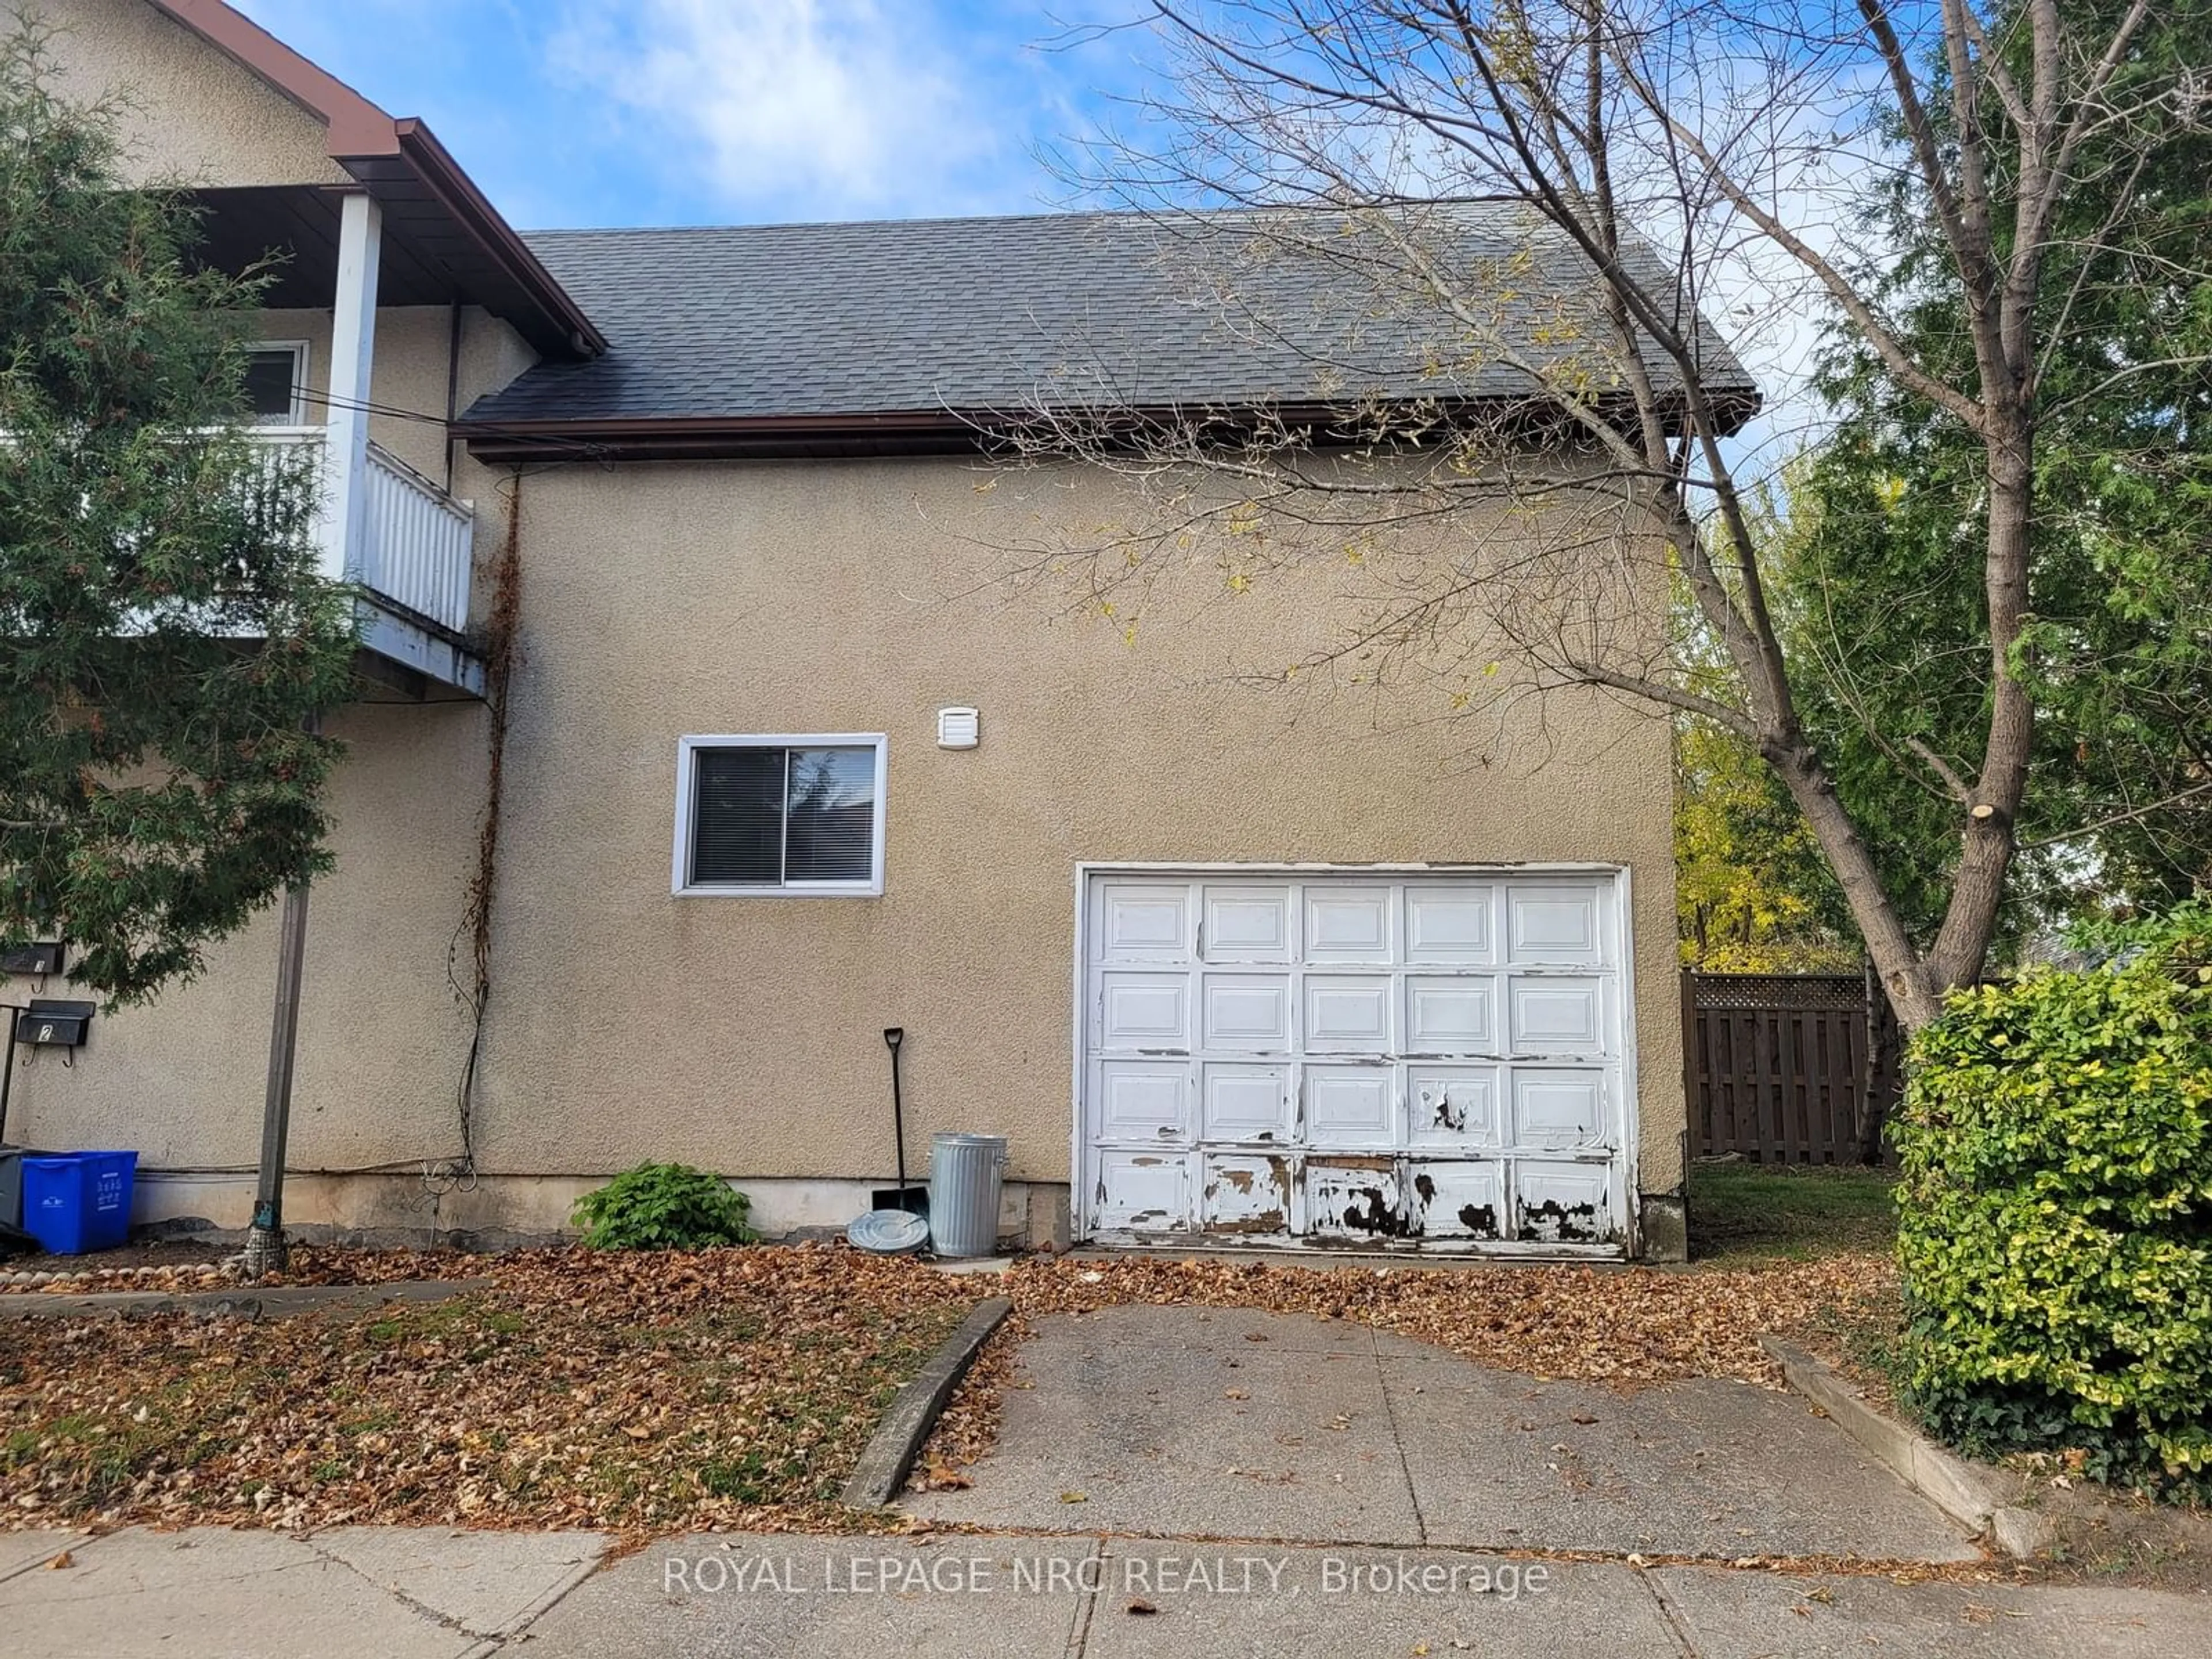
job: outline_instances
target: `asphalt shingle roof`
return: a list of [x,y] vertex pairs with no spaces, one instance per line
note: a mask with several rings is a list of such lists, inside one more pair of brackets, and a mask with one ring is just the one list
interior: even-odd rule
[[[606,354],[582,362],[543,362],[468,411],[471,422],[806,416],[1060,407],[1213,405],[1382,397],[1516,397],[1529,382],[1394,271],[1378,268],[1379,232],[1320,210],[1158,219],[1131,214],[532,234],[524,240],[608,337]],[[1572,246],[1511,204],[1457,204],[1425,210],[1411,233],[1446,254],[1501,332],[1533,356],[1611,372],[1599,357],[1595,276]],[[1702,328],[1708,386],[1748,392],[1752,384],[1723,346]]]

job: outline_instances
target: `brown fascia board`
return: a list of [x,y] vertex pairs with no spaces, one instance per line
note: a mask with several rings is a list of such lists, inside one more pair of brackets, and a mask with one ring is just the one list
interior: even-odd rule
[[[453,428],[478,460],[550,464],[565,461],[715,459],[817,456],[988,453],[1003,445],[996,432],[1010,423],[1005,410],[927,410],[749,416],[656,416],[460,421]],[[1240,409],[1136,409],[1115,412],[1108,423],[1136,430],[1194,422],[1228,435],[1261,418],[1328,431],[1358,417],[1358,412],[1331,404],[1305,404]],[[1726,435],[1738,430],[1759,408],[1761,399],[1753,389],[1723,388],[1711,393]],[[1529,420],[1533,427],[1555,427],[1562,418],[1554,414],[1547,420]],[[1458,412],[1472,412],[1478,400],[1470,399]]]
[[596,356],[605,349],[607,342],[591,319],[560,285],[422,121],[407,117],[392,123],[397,150],[410,164],[417,177],[494,261],[527,292],[532,302],[561,325],[572,350],[579,356]]
[[605,338],[419,119],[396,118],[221,0],[148,0],[155,9],[205,40],[325,125],[327,154],[356,177],[376,161],[399,159],[493,262],[513,278],[553,327],[538,332],[583,357],[605,350]]

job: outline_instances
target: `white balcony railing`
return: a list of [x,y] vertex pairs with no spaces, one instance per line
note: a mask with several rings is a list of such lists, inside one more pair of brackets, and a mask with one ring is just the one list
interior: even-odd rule
[[474,532],[472,510],[373,442],[368,446],[365,547],[362,550],[360,580],[370,590],[456,634],[465,629],[469,617]]
[[[474,531],[472,509],[373,442],[368,445],[362,546],[349,549],[337,544],[343,532],[334,516],[325,514],[319,523],[325,571],[356,583],[374,598],[457,635],[469,621]],[[323,450],[325,440],[320,427],[263,428],[257,435],[274,448]]]

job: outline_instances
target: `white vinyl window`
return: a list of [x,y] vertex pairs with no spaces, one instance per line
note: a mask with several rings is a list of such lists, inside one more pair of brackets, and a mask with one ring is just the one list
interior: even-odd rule
[[672,890],[678,896],[787,894],[871,896],[883,892],[886,744],[883,734],[685,736],[679,742]]
[[307,423],[307,395],[309,346],[303,341],[270,341],[256,343],[248,351],[245,380],[248,408],[254,424],[273,426],[301,426]]

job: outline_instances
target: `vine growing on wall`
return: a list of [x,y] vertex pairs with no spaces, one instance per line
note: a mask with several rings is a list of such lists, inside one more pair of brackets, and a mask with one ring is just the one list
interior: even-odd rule
[[428,1176],[434,1187],[441,1177],[447,1188],[474,1180],[477,1173],[473,1115],[482,1041],[490,990],[490,933],[497,872],[503,788],[503,759],[509,716],[511,681],[517,663],[520,570],[520,530],[523,474],[519,469],[498,488],[507,505],[505,531],[494,570],[484,635],[485,692],[489,717],[487,783],[477,837],[477,857],[463,915],[449,945],[447,977],[455,994],[472,1017],[470,1040],[456,1094],[461,1147],[460,1158]]

